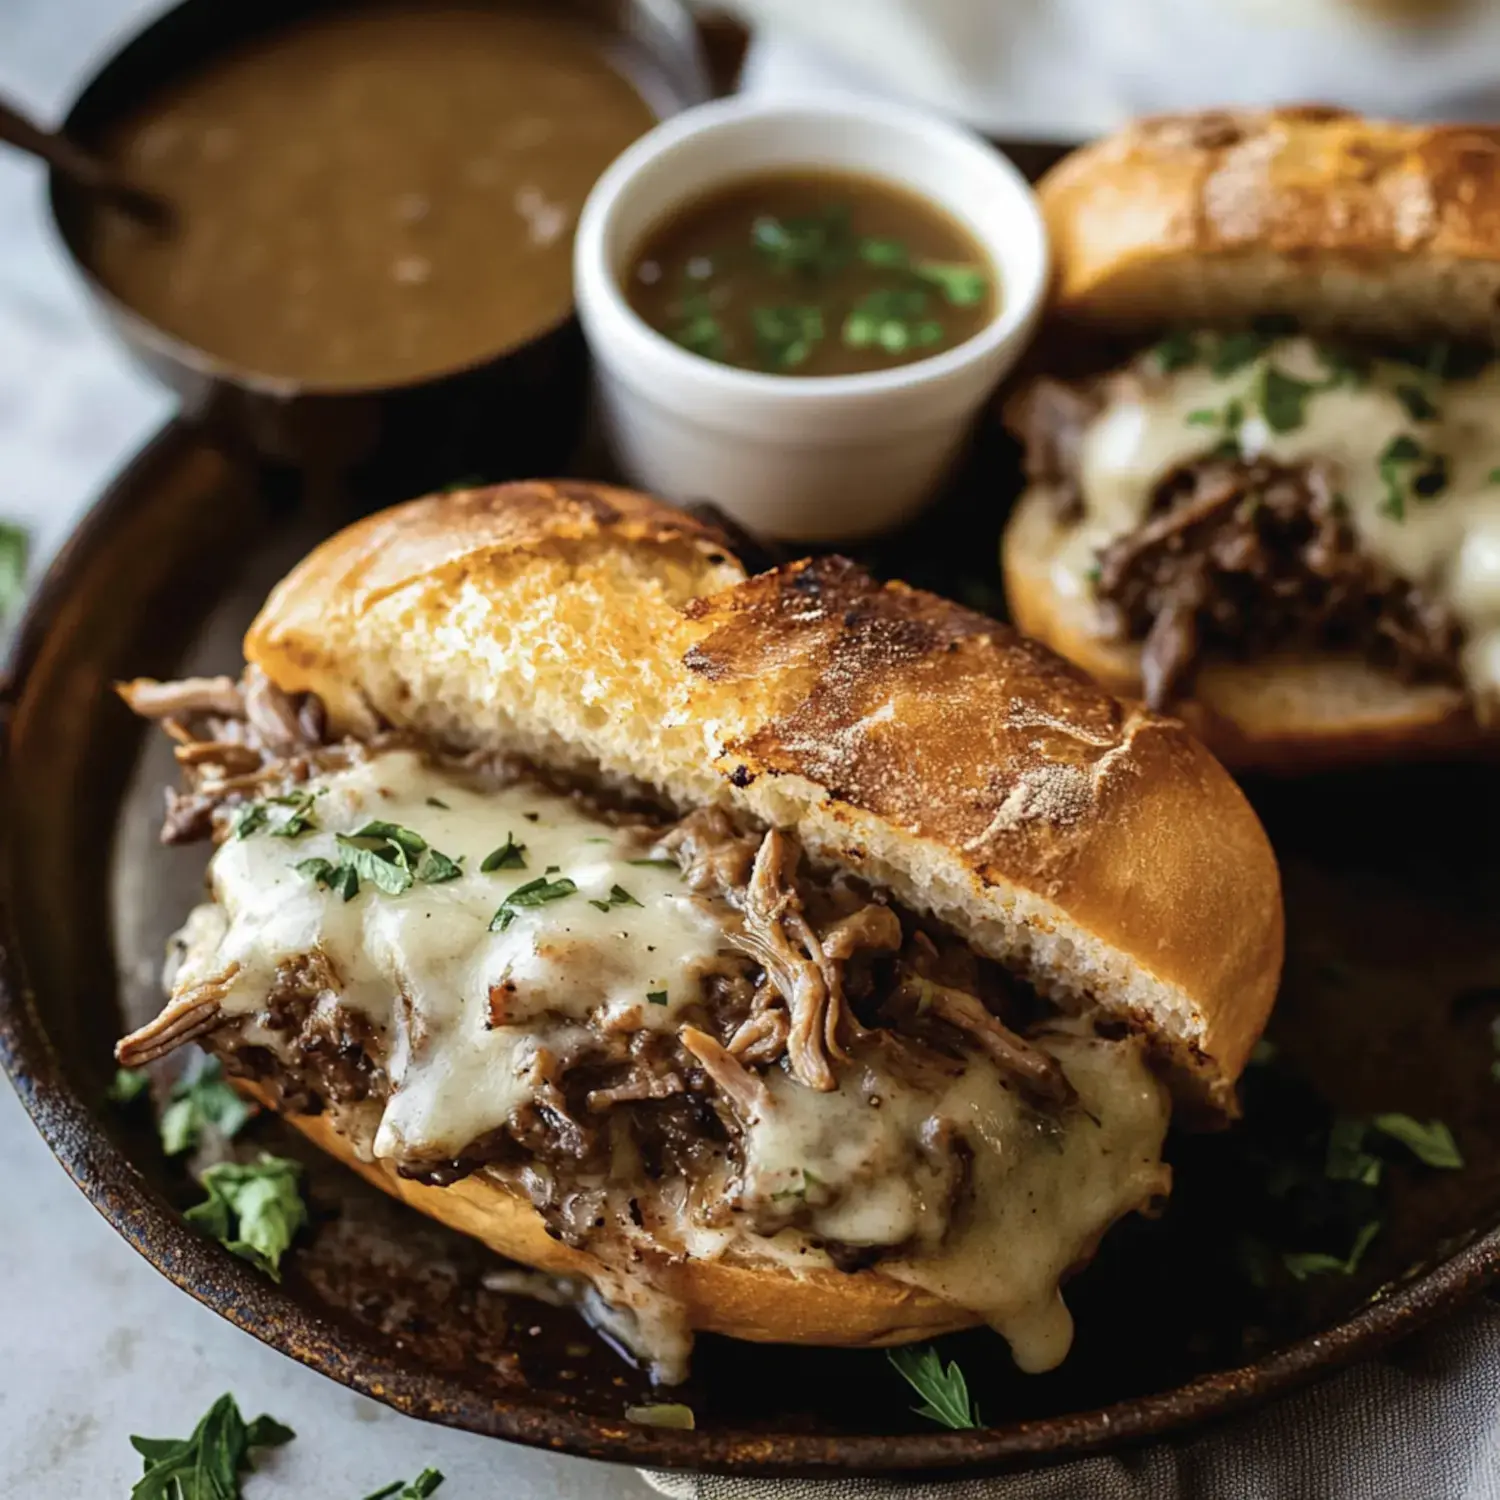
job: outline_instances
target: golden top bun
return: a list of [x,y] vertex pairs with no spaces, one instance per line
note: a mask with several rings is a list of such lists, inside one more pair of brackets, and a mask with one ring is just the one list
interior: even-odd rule
[[1063,159],[1038,185],[1054,247],[1053,314],[1063,320],[1131,334],[1179,324],[1240,322],[1268,314],[1292,315],[1308,328],[1397,340],[1446,336],[1492,340],[1500,291],[1500,129],[1474,126],[1420,126],[1374,121],[1324,106],[1263,110],[1224,110],[1144,119]]
[[489,748],[646,782],[679,807],[717,802],[797,833],[815,860],[854,870],[1059,997],[1085,994],[1148,1028],[1181,1062],[1177,1084],[1223,1108],[1275,996],[1284,939],[1278,873],[1264,830],[1227,773],[1181,725],[1116,700],[1058,657],[993,621],[901,584],[880,585],[842,558],[800,562],[749,579],[718,536],[696,521],[644,497],[592,484],[530,482],[428,497],[359,522],[323,544],[276,589],[246,637],[245,654],[287,692],[317,692],[336,728],[365,733],[386,722],[458,747]]
[[[1192,698],[1175,709],[1193,731],[1228,765],[1238,770],[1285,774],[1471,751],[1485,741],[1462,691],[1444,684],[1409,684],[1358,657],[1280,653],[1244,663],[1211,658],[1196,671]],[[1006,598],[1017,626],[1083,668],[1110,691],[1125,696],[1141,693],[1141,645],[1101,637],[1091,598],[1061,593],[1052,582],[1053,559],[1068,540],[1068,529],[1057,522],[1054,499],[1041,488],[1032,488],[1020,501],[1007,524],[1002,551]]]

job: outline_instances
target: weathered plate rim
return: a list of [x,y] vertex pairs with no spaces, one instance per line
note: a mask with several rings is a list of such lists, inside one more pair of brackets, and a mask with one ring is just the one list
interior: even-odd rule
[[[23,943],[0,905],[0,1059],[25,1109],[55,1156],[94,1207],[139,1254],[195,1299],[270,1346],[351,1388],[415,1417],[532,1446],[651,1468],[678,1468],[772,1476],[979,1472],[1079,1458],[1147,1440],[1168,1438],[1250,1408],[1372,1354],[1460,1305],[1500,1274],[1500,1225],[1341,1321],[1247,1365],[1200,1377],[1172,1390],[1088,1411],[976,1431],[853,1436],[723,1430],[683,1432],[637,1427],[530,1399],[480,1398],[456,1380],[402,1369],[388,1352],[303,1310],[281,1289],[190,1229],[149,1184],[66,1080],[24,979]],[[129,509],[142,476],[194,441],[185,425],[172,421],[136,454],[81,520],[37,586],[0,671],[0,784],[8,789],[12,713],[43,648],[49,629],[84,562],[108,544],[115,521]],[[0,816],[0,856],[5,852],[6,820]]]

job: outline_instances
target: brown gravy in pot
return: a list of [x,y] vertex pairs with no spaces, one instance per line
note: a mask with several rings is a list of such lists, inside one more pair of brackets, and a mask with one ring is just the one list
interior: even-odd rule
[[137,181],[174,202],[180,221],[172,236],[157,237],[119,214],[101,211],[90,227],[86,254],[94,273],[122,301],[174,335],[243,370],[324,385],[371,385],[419,379],[506,350],[562,320],[571,309],[571,237],[583,198],[608,161],[655,122],[649,106],[606,56],[607,40],[581,23],[535,11],[446,2],[344,10],[273,32],[165,90],[106,136],[106,149]]

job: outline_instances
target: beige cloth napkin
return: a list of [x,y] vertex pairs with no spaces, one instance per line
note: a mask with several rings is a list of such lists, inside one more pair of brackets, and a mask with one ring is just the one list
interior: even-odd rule
[[1474,1308],[1401,1344],[1386,1355],[1232,1423],[1191,1439],[1015,1475],[931,1485],[867,1480],[763,1481],[702,1475],[646,1473],[644,1477],[659,1492],[676,1500],[1071,1500],[1500,1500],[1500,1304],[1483,1297]]

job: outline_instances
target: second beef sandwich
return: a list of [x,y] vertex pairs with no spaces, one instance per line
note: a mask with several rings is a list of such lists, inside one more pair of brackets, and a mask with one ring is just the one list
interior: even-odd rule
[[1179,725],[1113,699],[1048,652],[957,606],[825,558],[749,577],[718,536],[680,513],[605,486],[531,484],[433,497],[366,520],[322,545],[278,587],[247,637],[245,678],[128,685],[126,697],[172,730],[188,783],[169,807],[169,839],[214,838],[207,897],[179,934],[166,1010],[119,1046],[121,1061],[139,1065],[197,1038],[247,1087],[382,1186],[521,1262],[592,1287],[592,1306],[668,1380],[681,1378],[695,1329],[775,1342],[884,1345],[989,1321],[1028,1370],[1057,1364],[1072,1334],[1059,1288],[1119,1216],[1156,1203],[1170,1186],[1161,1151],[1172,1108],[1222,1115],[1275,993],[1283,940],[1277,870],[1260,824],[1226,773]]
[[1049,369],[1008,405],[1009,420],[1024,441],[1030,485],[1003,542],[1007,592],[1016,621],[1111,687],[1184,715],[1231,765],[1286,769],[1470,747],[1489,739],[1500,716],[1500,365],[1491,362],[1500,289],[1500,130],[1391,126],[1324,109],[1171,116],[1143,121],[1064,160],[1039,187],[1057,256]]

